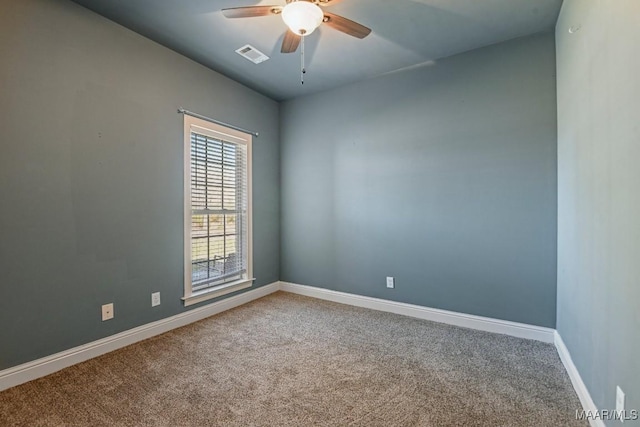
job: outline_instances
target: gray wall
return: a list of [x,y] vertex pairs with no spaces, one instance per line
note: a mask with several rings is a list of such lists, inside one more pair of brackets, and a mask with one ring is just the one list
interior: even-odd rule
[[[640,38],[640,3],[636,0],[599,1],[565,0],[556,29],[558,60],[558,316],[557,327],[597,407],[601,409],[615,409],[615,387],[619,384],[626,394],[627,409],[640,409],[640,189],[640,78],[640,60],[638,53]],[[579,30],[571,34],[567,31],[572,27]],[[640,421],[624,424],[640,426]]]
[[[369,296],[550,327],[556,326],[556,108],[554,35],[547,33],[496,45],[444,59],[428,67],[392,74],[284,103],[281,108],[282,237],[281,280]],[[385,276],[396,276],[396,290],[385,289]]]
[[[279,153],[278,104],[271,100],[72,3],[58,0],[0,0],[0,370],[184,311],[182,302],[183,192],[182,116],[175,112],[179,106],[261,132],[254,144],[254,271],[257,287],[279,279]],[[100,319],[100,305],[115,302],[115,320],[102,323]],[[162,305],[152,309],[149,296],[156,290],[162,292]]]

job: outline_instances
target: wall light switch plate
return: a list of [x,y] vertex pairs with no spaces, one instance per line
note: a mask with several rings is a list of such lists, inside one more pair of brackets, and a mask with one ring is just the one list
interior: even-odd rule
[[387,277],[386,280],[386,284],[387,288],[394,288],[395,286],[395,281],[394,277]]
[[102,321],[113,319],[114,315],[114,306],[113,302],[108,304],[102,305]]
[[160,293],[161,292],[156,292],[151,294],[151,302],[152,308],[161,304]]

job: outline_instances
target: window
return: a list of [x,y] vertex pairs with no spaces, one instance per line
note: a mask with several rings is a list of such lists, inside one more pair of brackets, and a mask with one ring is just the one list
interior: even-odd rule
[[185,218],[184,222],[185,236],[185,272],[184,299],[186,306],[252,286],[251,185],[251,135],[190,116],[184,115],[185,189]]

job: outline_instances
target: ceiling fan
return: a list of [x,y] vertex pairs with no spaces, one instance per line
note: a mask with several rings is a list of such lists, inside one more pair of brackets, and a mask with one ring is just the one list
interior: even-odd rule
[[281,48],[282,53],[294,53],[302,41],[302,71],[304,75],[304,37],[309,35],[322,24],[362,40],[371,33],[371,29],[341,16],[323,11],[320,6],[326,7],[340,0],[286,0],[286,5],[272,5],[241,7],[222,9],[223,15],[228,18],[242,18],[275,15],[281,15],[284,22],[289,28],[284,37]]

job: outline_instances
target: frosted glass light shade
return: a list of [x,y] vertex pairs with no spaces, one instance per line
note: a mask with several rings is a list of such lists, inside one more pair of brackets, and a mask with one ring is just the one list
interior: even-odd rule
[[293,33],[303,36],[306,36],[312,33],[323,21],[324,15],[320,7],[313,3],[308,1],[295,1],[287,4],[282,11],[282,16],[283,20]]

